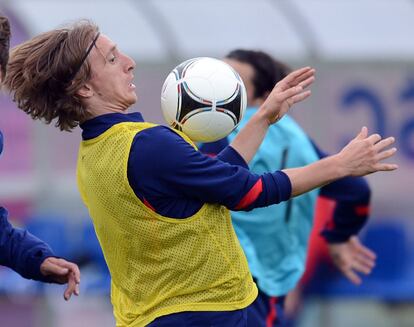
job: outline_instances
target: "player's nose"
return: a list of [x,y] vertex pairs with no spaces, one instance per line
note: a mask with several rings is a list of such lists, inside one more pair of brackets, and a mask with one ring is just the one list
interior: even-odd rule
[[136,63],[131,57],[127,56],[125,56],[126,58],[126,65],[125,63],[126,71],[129,72],[130,72],[135,69],[136,65]]

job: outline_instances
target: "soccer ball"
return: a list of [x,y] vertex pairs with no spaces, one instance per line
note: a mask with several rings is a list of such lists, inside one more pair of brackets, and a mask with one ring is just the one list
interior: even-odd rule
[[163,115],[167,123],[172,127],[183,132],[192,140],[196,142],[212,142],[225,137],[238,125],[245,112],[247,100],[245,87],[239,75],[231,66],[220,60],[207,57],[201,57],[188,60],[175,67],[167,77],[162,88],[161,97],[161,106]]

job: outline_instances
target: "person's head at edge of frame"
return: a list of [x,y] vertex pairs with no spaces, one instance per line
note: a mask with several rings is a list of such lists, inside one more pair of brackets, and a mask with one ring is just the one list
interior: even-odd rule
[[[0,12],[0,87],[2,82],[6,75],[6,70],[9,58],[10,37],[11,35],[10,24],[8,18],[4,16]],[[2,153],[3,147],[3,136],[0,130],[0,154]]]
[[247,103],[248,107],[257,107],[261,105],[270,93],[277,82],[278,82],[289,74],[291,70],[288,66],[275,59],[268,54],[262,51],[246,49],[234,49],[225,56],[224,61],[228,63],[232,68],[238,72],[245,85],[247,93]]
[[62,130],[69,131],[86,120],[103,114],[116,112],[121,113],[127,112],[128,108],[137,101],[133,79],[133,71],[135,67],[135,63],[131,58],[120,51],[115,43],[105,35],[100,33],[98,26],[88,20],[80,20],[70,25],[43,33],[13,48],[10,55],[6,78],[4,84],[11,94],[18,107],[35,119],[40,119],[50,124],[56,118],[55,126]]
[[9,52],[11,32],[10,25],[8,18],[4,16],[0,13],[0,75],[0,83],[2,82],[6,75],[7,63],[8,65],[9,57]]

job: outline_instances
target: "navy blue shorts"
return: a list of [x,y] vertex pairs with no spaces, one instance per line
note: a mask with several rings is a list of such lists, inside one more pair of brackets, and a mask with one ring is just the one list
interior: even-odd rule
[[247,308],[248,312],[248,327],[276,327],[284,326],[284,306],[285,296],[277,297],[271,297],[267,295],[259,290],[259,294],[255,301]]
[[218,312],[219,311],[191,312],[181,312],[159,317],[152,322],[146,327],[247,327],[247,308],[239,310]]

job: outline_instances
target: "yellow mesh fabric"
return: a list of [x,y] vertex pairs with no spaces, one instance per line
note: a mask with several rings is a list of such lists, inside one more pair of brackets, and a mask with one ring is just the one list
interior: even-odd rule
[[[174,219],[158,215],[144,205],[136,196],[128,183],[127,174],[127,165],[130,149],[134,136],[143,129],[152,128],[154,124],[128,122],[115,125],[98,137],[81,143],[78,161],[78,184],[83,199],[93,220],[96,232],[112,277],[111,297],[117,326],[143,326],[160,316],[181,311],[226,311],[244,308],[254,301],[257,294],[257,289],[251,277],[246,260],[232,227],[229,211],[224,206],[205,204],[194,216],[184,219]],[[190,143],[186,136],[178,133]]]

